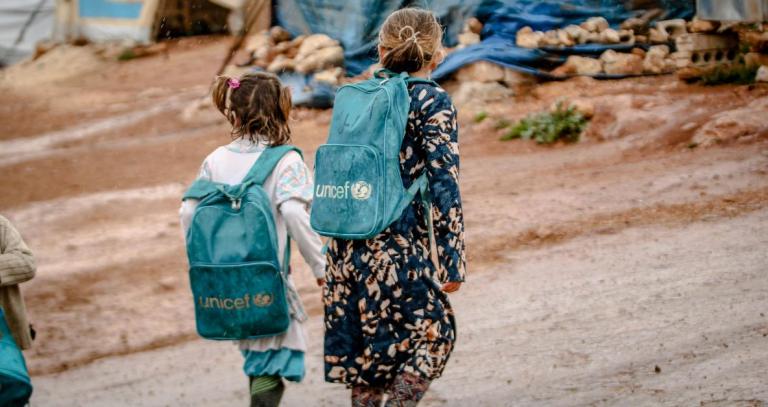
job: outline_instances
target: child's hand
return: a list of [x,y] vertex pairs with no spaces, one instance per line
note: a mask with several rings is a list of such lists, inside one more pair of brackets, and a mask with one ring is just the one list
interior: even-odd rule
[[442,289],[443,292],[448,293],[452,293],[458,291],[460,288],[462,283],[460,282],[450,282],[443,284]]
[[318,286],[321,287],[325,286],[325,279],[323,278],[317,278],[316,281]]

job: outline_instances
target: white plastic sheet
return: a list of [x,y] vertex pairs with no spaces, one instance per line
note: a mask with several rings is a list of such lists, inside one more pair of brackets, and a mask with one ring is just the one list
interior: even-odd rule
[[[52,34],[55,20],[55,0],[29,0],[1,0],[0,5],[0,62],[7,65],[17,62],[33,52],[36,43],[41,40],[50,38]],[[28,26],[23,28],[33,18]]]

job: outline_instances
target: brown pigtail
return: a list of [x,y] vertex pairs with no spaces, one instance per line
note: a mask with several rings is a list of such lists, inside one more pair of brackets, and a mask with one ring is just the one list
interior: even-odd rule
[[217,108],[230,122],[234,124],[232,120],[228,111],[227,100],[229,96],[229,87],[228,82],[230,78],[223,76],[218,76],[215,80],[212,89],[212,99],[214,104]]
[[292,107],[292,97],[290,88],[283,86],[280,90],[280,98],[279,102],[280,110],[282,111],[283,117],[287,122],[289,118]]
[[232,125],[232,138],[243,138],[254,142],[261,141],[273,146],[289,143],[291,134],[288,122],[292,104],[289,88],[283,87],[276,75],[260,72],[243,75],[239,80],[222,76],[216,78],[212,90],[212,101]]

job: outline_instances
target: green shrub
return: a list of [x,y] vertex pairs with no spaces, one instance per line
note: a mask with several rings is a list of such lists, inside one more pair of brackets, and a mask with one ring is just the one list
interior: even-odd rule
[[483,121],[488,117],[488,113],[484,111],[480,111],[475,115],[473,120],[474,120],[475,123],[479,123]]
[[718,67],[702,75],[701,82],[704,85],[711,86],[723,84],[738,84],[743,85],[754,84],[758,67],[754,66],[737,65],[730,67]]
[[560,101],[554,111],[541,113],[527,117],[523,119],[510,128],[502,138],[502,140],[508,140],[520,138],[527,140],[534,140],[538,143],[543,144],[550,144],[560,140],[567,142],[573,142],[578,141],[581,134],[587,124],[587,119],[573,107],[564,107]]

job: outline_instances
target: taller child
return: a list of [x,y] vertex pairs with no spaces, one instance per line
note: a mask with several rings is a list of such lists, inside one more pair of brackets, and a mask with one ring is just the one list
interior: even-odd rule
[[[416,82],[409,85],[410,103],[407,126],[400,153],[402,181],[406,189],[426,170],[431,197],[437,265],[430,258],[430,243],[424,205],[418,198],[402,212],[402,216],[381,234],[370,240],[331,239],[328,246],[326,278],[328,282],[324,294],[325,316],[325,381],[345,384],[352,389],[352,406],[380,406],[387,394],[387,406],[415,406],[423,396],[432,381],[441,375],[454,345],[456,334],[453,312],[446,294],[458,290],[465,277],[464,225],[458,182],[459,164],[456,110],[446,92],[432,83]],[[381,65],[392,72],[427,78],[442,58],[442,29],[435,17],[427,10],[407,8],[392,13],[384,23],[379,34],[379,53]]]

